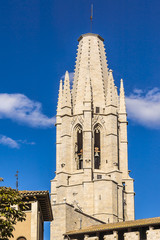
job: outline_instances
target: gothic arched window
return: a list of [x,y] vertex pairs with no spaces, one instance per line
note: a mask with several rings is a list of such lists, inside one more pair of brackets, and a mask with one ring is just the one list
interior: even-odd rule
[[83,134],[82,129],[80,125],[78,125],[78,127],[76,129],[76,153],[75,151],[76,155],[77,165],[77,169],[82,169],[83,167]]
[[94,167],[95,169],[99,169],[100,167],[101,154],[100,143],[100,131],[99,126],[96,126],[94,130]]

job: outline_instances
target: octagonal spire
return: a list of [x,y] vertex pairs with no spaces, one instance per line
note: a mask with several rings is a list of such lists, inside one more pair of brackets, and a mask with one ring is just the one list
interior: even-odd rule
[[83,103],[82,99],[84,99],[85,89],[85,84],[88,71],[90,72],[90,79],[92,95],[93,107],[105,107],[106,105],[107,86],[108,74],[108,70],[104,45],[103,43],[104,39],[97,34],[89,33],[87,34],[81,35],[79,39],[78,38],[79,43],[78,48],[74,79],[72,93],[73,106],[73,110],[74,114],[82,113],[83,109]]

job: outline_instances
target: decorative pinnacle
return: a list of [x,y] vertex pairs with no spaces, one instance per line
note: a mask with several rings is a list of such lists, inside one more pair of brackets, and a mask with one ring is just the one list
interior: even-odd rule
[[57,110],[57,115],[59,115],[61,111],[62,103],[63,91],[62,80],[60,80],[59,93],[58,99]]
[[126,113],[126,109],[125,96],[124,87],[123,83],[123,79],[121,79],[120,90],[120,107],[119,112],[122,113]]
[[115,86],[113,76],[113,72],[110,68],[109,73],[108,83],[107,90],[107,106],[114,105],[112,106],[117,106],[117,99]]
[[70,84],[69,75],[68,71],[66,71],[65,76],[64,82],[63,95],[63,107],[68,106],[66,107],[71,107],[71,99]]

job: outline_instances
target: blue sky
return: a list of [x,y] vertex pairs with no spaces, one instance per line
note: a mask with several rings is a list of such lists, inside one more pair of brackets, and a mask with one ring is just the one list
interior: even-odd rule
[[[90,4],[94,3],[93,32],[101,35],[105,40],[106,51],[109,66],[113,71],[116,84],[119,88],[121,78],[123,77],[127,99],[128,119],[129,167],[132,171],[130,175],[135,179],[135,202],[136,218],[156,217],[160,215],[159,199],[160,195],[159,187],[160,177],[159,171],[160,167],[160,77],[160,33],[159,29],[160,19],[160,4],[158,0],[111,0],[40,0],[24,1],[18,0],[2,0],[0,4],[0,30],[1,34],[0,41],[0,156],[1,166],[0,177],[4,178],[4,184],[15,188],[15,173],[19,169],[19,189],[42,190],[50,189],[50,180],[54,177],[56,156],[55,147],[55,129],[54,125],[57,101],[59,81],[67,69],[71,74],[74,70],[78,36],[84,33],[90,32]],[[49,239],[48,234],[48,226],[46,224],[45,239]]]

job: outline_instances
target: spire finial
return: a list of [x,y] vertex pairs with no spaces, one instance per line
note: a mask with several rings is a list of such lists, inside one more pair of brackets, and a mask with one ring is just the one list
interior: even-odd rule
[[92,34],[92,29],[93,17],[93,4],[91,4],[91,14],[90,18],[91,26],[91,32]]

